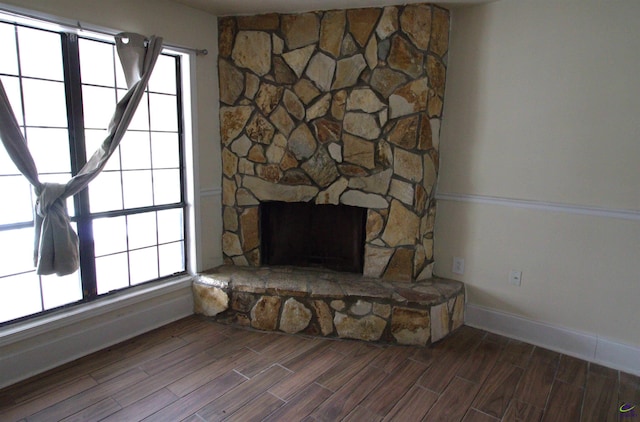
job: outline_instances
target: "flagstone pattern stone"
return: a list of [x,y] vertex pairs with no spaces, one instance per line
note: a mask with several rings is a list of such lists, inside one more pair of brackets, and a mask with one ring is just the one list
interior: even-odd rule
[[[262,201],[313,202],[319,204],[344,204],[368,208],[375,224],[367,224],[364,273],[381,279],[415,281],[430,274],[433,261],[433,220],[435,213],[434,186],[437,180],[439,160],[439,138],[446,81],[446,65],[449,37],[449,10],[430,4],[414,4],[383,7],[219,18],[220,131],[222,150],[223,251],[225,262],[253,266],[260,266],[259,206]],[[346,333],[358,328],[348,311],[338,318],[340,325],[329,327],[329,317],[322,306],[309,303],[305,307],[313,311],[323,308],[321,332]],[[366,324],[372,329],[371,337],[377,337],[378,315],[370,314]],[[420,332],[421,343],[427,328],[403,327],[404,332],[395,334],[401,339],[409,332]]]

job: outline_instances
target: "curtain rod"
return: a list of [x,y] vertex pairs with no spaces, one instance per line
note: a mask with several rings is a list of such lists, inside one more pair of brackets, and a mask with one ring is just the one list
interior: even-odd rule
[[[24,18],[37,20],[60,26],[64,28],[74,30],[79,32],[88,31],[98,34],[112,37],[123,31],[119,31],[108,28],[95,25],[83,24],[80,21],[67,19],[11,5],[0,3],[0,11],[18,18]],[[208,54],[208,49],[200,49],[171,44],[164,43],[165,47],[179,51],[192,52],[197,56],[203,56]]]

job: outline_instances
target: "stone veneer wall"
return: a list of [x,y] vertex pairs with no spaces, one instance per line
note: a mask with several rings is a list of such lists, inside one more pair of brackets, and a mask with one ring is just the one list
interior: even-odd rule
[[433,5],[419,5],[327,11],[298,14],[227,17],[219,19],[219,41],[220,111],[223,171],[223,250],[226,264],[260,266],[259,205],[261,201],[313,201],[318,204],[344,204],[368,208],[364,276],[410,281],[430,277],[433,259],[434,191],[438,168],[438,137],[443,105],[449,32],[449,12]]

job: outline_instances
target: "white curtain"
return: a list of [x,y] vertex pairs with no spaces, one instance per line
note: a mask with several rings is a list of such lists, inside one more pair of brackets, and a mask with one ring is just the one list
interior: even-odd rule
[[147,41],[144,36],[132,33],[121,33],[115,37],[117,49],[129,89],[125,96],[118,102],[108,128],[108,134],[98,149],[79,172],[65,184],[47,183],[40,183],[35,164],[10,105],[5,91],[0,80],[0,138],[9,155],[19,170],[33,186],[37,197],[35,208],[35,230],[34,263],[37,273],[42,275],[55,274],[62,276],[74,273],[79,267],[78,237],[71,227],[65,203],[66,199],[84,189],[102,170],[122,139],[132,119],[145,90],[155,64],[162,49],[162,38],[153,36]]

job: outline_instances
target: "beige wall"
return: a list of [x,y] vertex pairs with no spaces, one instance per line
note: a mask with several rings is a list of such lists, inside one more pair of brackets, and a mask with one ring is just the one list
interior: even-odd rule
[[[519,315],[532,320],[576,330],[636,346],[640,345],[640,134],[640,78],[640,26],[640,1],[624,0],[605,2],[595,0],[551,1],[505,0],[485,5],[453,10],[447,86],[441,142],[441,168],[438,193],[458,195],[462,201],[439,200],[435,236],[436,274],[466,281],[470,303]],[[521,209],[522,201],[566,204],[587,209],[631,210],[629,219],[561,212],[550,209]],[[452,256],[465,258],[465,272],[462,277],[451,273]],[[507,284],[510,269],[523,271],[522,287]],[[491,202],[494,197],[510,199],[503,206]],[[478,197],[491,203],[482,204],[469,201]]]
[[148,35],[155,34],[163,37],[166,44],[209,50],[209,55],[195,57],[195,88],[196,104],[194,133],[198,140],[196,161],[198,170],[196,188],[205,195],[196,198],[200,217],[199,242],[200,269],[206,269],[222,263],[222,255],[220,242],[221,210],[220,195],[219,191],[221,184],[218,106],[218,84],[216,68],[217,46],[217,19],[212,15],[166,0],[1,0],[5,3],[71,20],[116,30],[137,32]]

